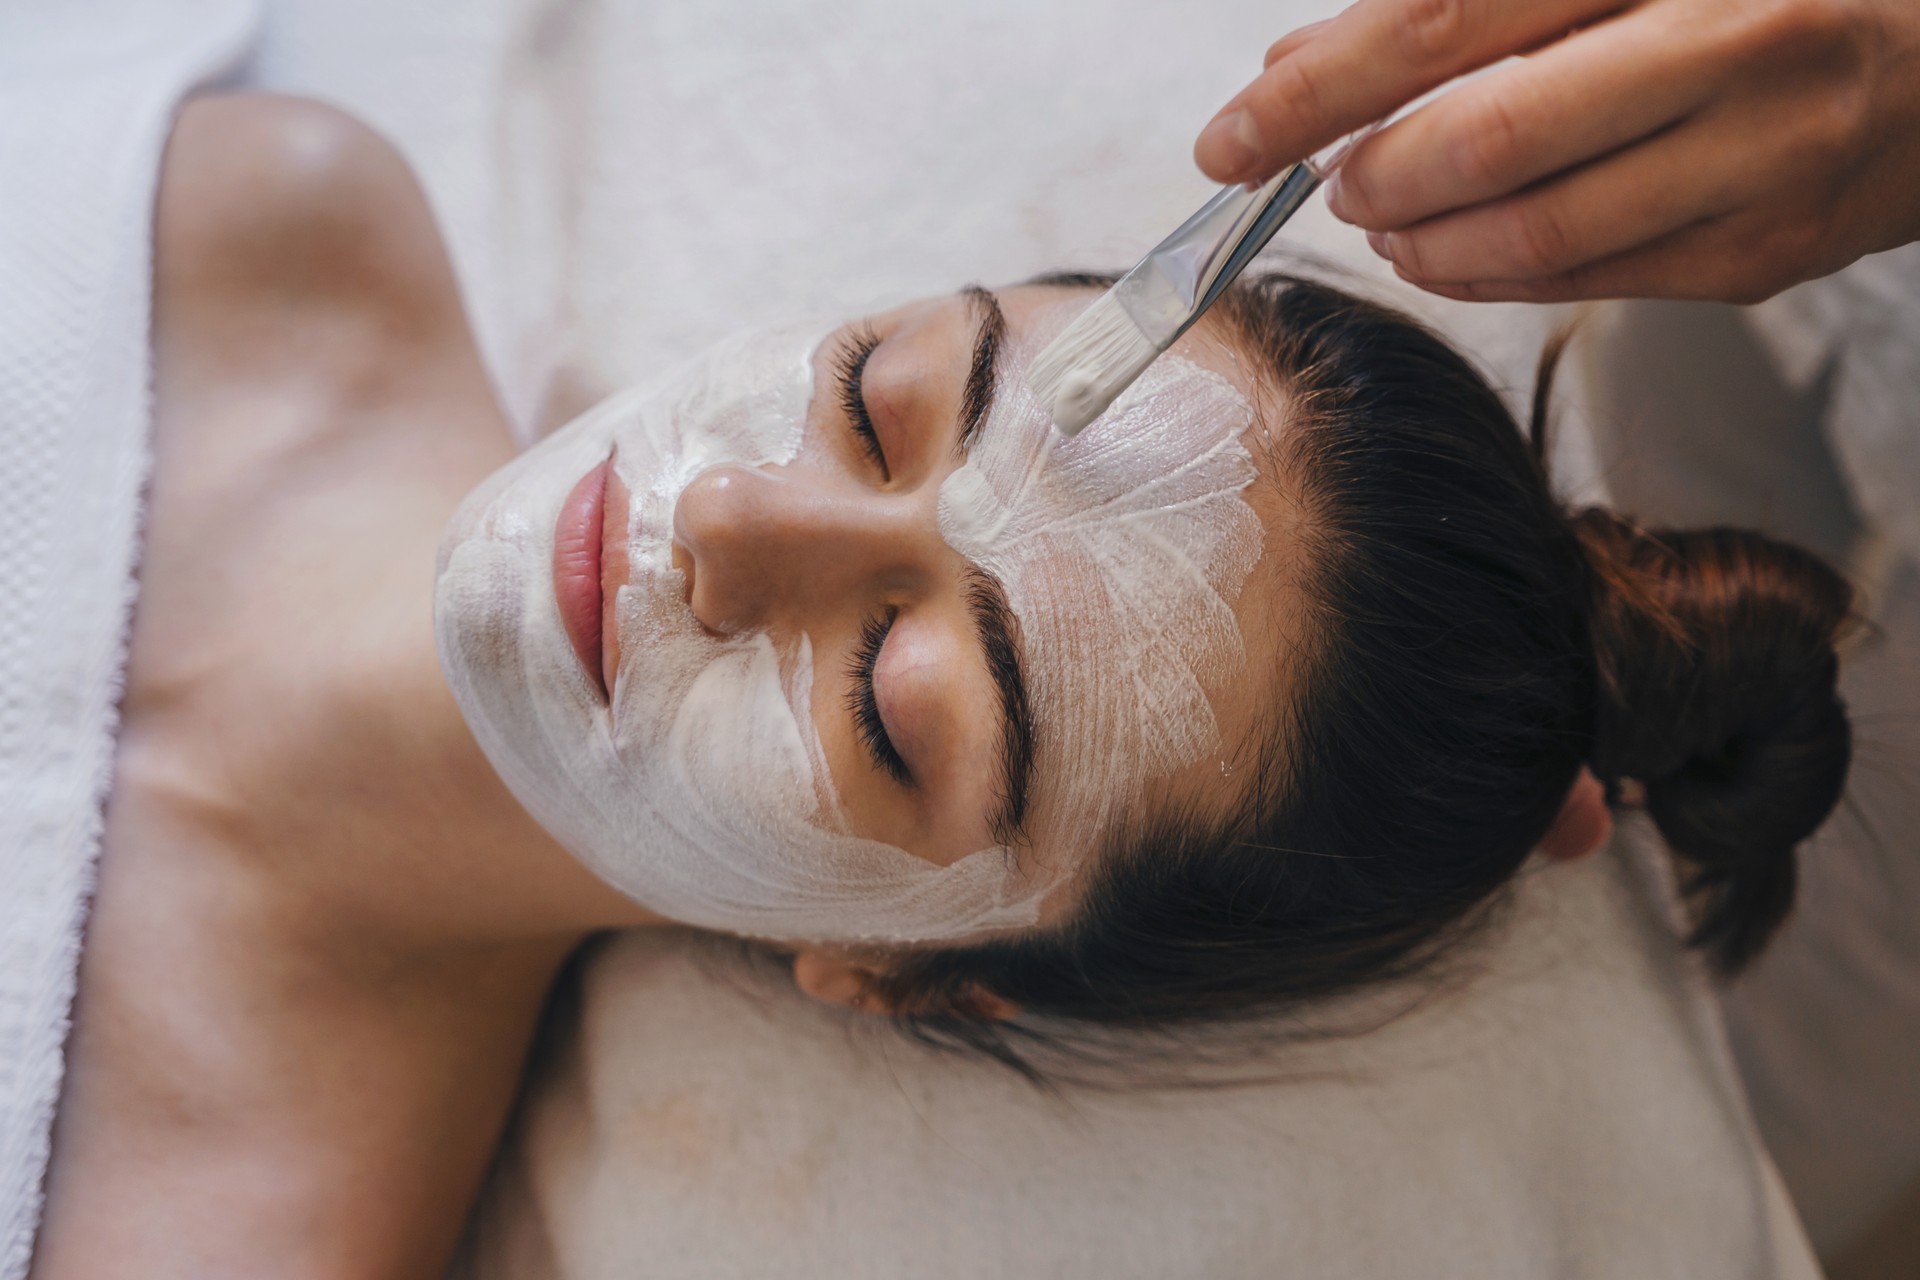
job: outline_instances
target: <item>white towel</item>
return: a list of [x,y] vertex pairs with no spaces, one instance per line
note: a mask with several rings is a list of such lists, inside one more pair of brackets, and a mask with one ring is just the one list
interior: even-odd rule
[[1863,259],[1844,271],[1791,289],[1747,313],[1755,330],[1768,345],[1788,383],[1802,391],[1824,375],[1833,379],[1823,427],[1861,513],[1878,526],[1908,560],[1920,564],[1920,412],[1914,403],[1920,379],[1920,244],[1913,244]]
[[187,88],[227,64],[246,41],[253,15],[243,0],[0,4],[0,1280],[16,1280],[27,1268],[39,1211],[84,918],[109,774],[147,457],[151,216],[156,174],[173,107]]

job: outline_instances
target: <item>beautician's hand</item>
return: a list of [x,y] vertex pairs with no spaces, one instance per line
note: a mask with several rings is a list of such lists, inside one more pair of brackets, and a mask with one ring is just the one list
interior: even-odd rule
[[1357,147],[1327,194],[1334,214],[1369,231],[1369,241],[1409,281],[1453,298],[1545,301],[1608,296],[1667,296],[1749,302],[1920,236],[1920,0],[1433,0],[1361,0],[1336,18],[1294,32],[1268,50],[1266,69],[1201,134],[1194,153],[1203,170],[1220,181],[1261,179],[1454,77],[1531,49],[1532,55],[1452,89]]

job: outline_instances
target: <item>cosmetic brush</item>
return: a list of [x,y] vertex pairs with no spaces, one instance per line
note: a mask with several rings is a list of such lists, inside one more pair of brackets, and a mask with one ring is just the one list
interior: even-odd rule
[[1094,420],[1163,352],[1199,319],[1280,228],[1337,168],[1353,147],[1380,126],[1375,124],[1349,136],[1259,185],[1236,183],[1224,187],[1061,332],[1031,363],[1026,376],[1030,387],[1062,435],[1072,437]]

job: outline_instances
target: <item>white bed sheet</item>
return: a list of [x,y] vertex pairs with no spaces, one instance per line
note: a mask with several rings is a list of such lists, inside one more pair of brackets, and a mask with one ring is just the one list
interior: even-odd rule
[[1219,1092],[1074,1092],[1054,1102],[995,1065],[935,1055],[848,1015],[796,998],[787,986],[691,939],[630,935],[597,957],[586,974],[578,1025],[542,1067],[457,1273],[468,1280],[657,1276],[936,1277],[1400,1277],[1810,1277],[1819,1274],[1783,1190],[1755,1141],[1711,997],[1671,942],[1659,859],[1626,844],[1580,865],[1534,865],[1470,984],[1360,1038],[1299,1047],[1273,1058],[1278,1081]]

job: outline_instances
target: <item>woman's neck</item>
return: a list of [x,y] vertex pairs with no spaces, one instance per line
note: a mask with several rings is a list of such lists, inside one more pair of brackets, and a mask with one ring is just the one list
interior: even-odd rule
[[[156,457],[120,740],[35,1268],[37,1276],[416,1275],[443,1267],[508,1111],[546,991],[567,954],[591,929],[650,920],[562,851],[515,803],[475,745],[440,675],[432,628],[434,561],[440,529],[465,492],[512,454],[424,205],[399,166],[349,129],[330,153],[346,174],[294,174],[285,209],[261,204],[275,159],[249,154],[246,131],[274,123],[257,103],[183,112],[162,184],[155,287]],[[341,251],[379,261],[316,264],[316,239],[345,228]],[[313,107],[288,124],[310,158]],[[324,208],[343,190],[366,207]],[[334,293],[340,280],[365,283],[365,295]]]
[[[405,422],[379,423],[377,444],[350,418],[323,414],[271,447],[257,437],[228,457],[223,476],[177,466],[189,438],[219,426],[217,409],[184,422],[163,378],[159,454],[119,754],[85,956],[38,1268],[42,1275],[259,1275],[263,1268],[314,1276],[427,1274],[443,1264],[505,1119],[546,990],[565,955],[592,926],[614,921],[598,884],[524,816],[478,753],[439,677],[430,622],[435,527],[477,474],[453,478],[420,467]],[[286,423],[306,410],[283,402],[270,418]]]

